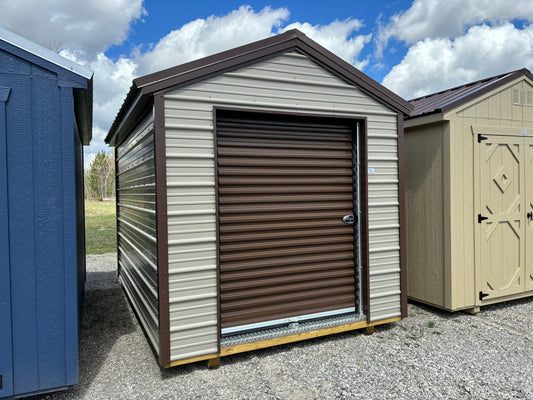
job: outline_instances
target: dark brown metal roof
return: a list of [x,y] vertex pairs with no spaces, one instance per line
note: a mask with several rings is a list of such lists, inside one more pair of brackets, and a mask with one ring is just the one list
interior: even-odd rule
[[522,69],[483,79],[439,92],[410,100],[408,101],[415,107],[409,117],[413,118],[429,114],[441,112],[444,113],[460,106],[480,96],[498,88],[522,76],[526,76],[533,81],[533,76],[527,68]]
[[298,51],[308,56],[320,65],[345,81],[356,86],[370,96],[394,110],[407,115],[411,112],[412,106],[405,100],[309,38],[299,31],[294,29],[281,34],[174,67],[135,79],[126,98],[111,127],[105,141],[114,145],[118,144],[120,138],[143,112],[154,93],[162,92],[187,85],[232,70],[261,61],[289,51]]

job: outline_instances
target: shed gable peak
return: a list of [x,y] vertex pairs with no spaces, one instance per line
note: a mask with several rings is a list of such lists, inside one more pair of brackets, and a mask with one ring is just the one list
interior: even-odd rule
[[443,114],[445,119],[452,118],[453,115],[464,116],[476,115],[480,113],[479,109],[490,108],[492,115],[499,115],[507,109],[511,116],[513,108],[533,107],[533,80],[526,76],[521,76],[516,79],[493,89],[474,98],[470,101],[458,106]]

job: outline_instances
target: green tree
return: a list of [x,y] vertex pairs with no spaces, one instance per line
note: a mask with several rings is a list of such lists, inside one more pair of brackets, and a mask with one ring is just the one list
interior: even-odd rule
[[89,170],[85,172],[85,185],[86,197],[96,199],[100,201],[114,193],[115,175],[115,162],[113,154],[107,154],[103,151],[100,151],[90,165]]

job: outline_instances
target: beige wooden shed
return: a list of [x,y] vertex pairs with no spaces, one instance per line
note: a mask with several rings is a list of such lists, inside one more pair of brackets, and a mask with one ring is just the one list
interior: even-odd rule
[[173,366],[201,360],[217,360],[221,356],[351,330],[400,320],[407,310],[403,255],[403,119],[413,108],[404,100],[296,30],[292,31],[136,79],[106,139],[116,150],[119,278],[163,366]]
[[405,122],[406,152],[406,197],[408,296],[412,299],[453,311],[462,309],[477,312],[480,306],[533,295],[533,75],[525,68],[416,99],[410,101],[415,110]]

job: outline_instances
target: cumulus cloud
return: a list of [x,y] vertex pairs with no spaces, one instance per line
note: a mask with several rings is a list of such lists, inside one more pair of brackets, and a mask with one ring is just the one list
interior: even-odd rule
[[282,29],[282,31],[293,29],[298,29],[315,41],[345,60],[361,70],[369,64],[368,58],[359,62],[358,58],[363,48],[371,39],[372,35],[355,35],[353,34],[364,26],[362,21],[355,19],[347,19],[342,21],[336,20],[327,25],[312,25],[308,23],[301,23],[299,22],[291,24]]
[[522,68],[533,68],[533,28],[530,24],[522,29],[517,28],[511,23],[505,23],[495,27],[483,25],[471,27],[464,36],[460,36],[454,39],[440,38],[428,38],[418,42],[410,48],[400,64],[396,65],[384,79],[383,84],[405,98],[413,98],[479,79]]
[[259,11],[247,6],[242,6],[224,15],[194,20],[167,34],[156,43],[138,45],[132,53],[118,59],[111,59],[105,53],[110,46],[121,43],[127,39],[132,25],[146,15],[142,0],[94,0],[81,2],[69,0],[18,0],[4,3],[0,17],[0,26],[54,50],[61,50],[60,54],[94,71],[93,139],[90,146],[86,151],[86,164],[92,160],[97,152],[107,149],[103,141],[125,97],[134,78],[143,75],[216,53],[283,32],[289,29],[297,28],[345,60],[362,69],[368,64],[368,60],[358,60],[362,49],[371,39],[371,35],[356,35],[363,25],[362,21],[356,19],[336,20],[326,25],[314,25],[299,22],[286,26],[290,11],[284,7],[278,8],[266,7]]
[[296,28],[347,61],[362,69],[368,64],[368,60],[358,61],[357,58],[366,43],[370,41],[372,35],[353,35],[364,25],[360,20],[348,19],[341,21],[336,20],[327,25],[314,25],[299,22],[283,27],[283,23],[289,18],[289,10],[285,8],[274,9],[267,7],[256,13],[250,6],[242,6],[224,16],[211,16],[205,19],[198,19],[184,25],[180,28],[171,32],[163,38],[151,49],[135,58],[141,74],[146,74],[229,49]]
[[106,50],[110,45],[122,43],[127,37],[132,22],[141,18],[145,12],[142,6],[142,0],[97,0],[83,1],[61,0],[18,0],[2,2],[2,11],[0,15],[0,25],[9,30],[37,43],[56,50],[60,47],[87,59],[91,59],[101,52]]
[[470,26],[486,23],[491,23],[495,26],[515,19],[526,21],[533,21],[533,1],[529,0],[488,0],[415,0],[410,8],[404,12],[392,16],[389,22],[380,28],[377,40],[377,55],[380,57],[390,38],[395,38],[409,45],[413,44],[420,40],[428,38],[436,38],[457,37],[463,35]]
[[86,158],[84,163],[87,165],[93,160],[95,155],[100,151],[110,151],[104,143],[108,130],[122,104],[131,85],[133,80],[137,75],[137,64],[132,60],[128,58],[123,58],[113,61],[104,54],[100,53],[91,61],[85,61],[76,57],[76,55],[66,50],[59,52],[63,56],[81,64],[94,72],[93,95],[93,128],[91,145],[85,149]]
[[166,35],[150,50],[135,59],[139,64],[139,70],[140,74],[146,74],[206,56],[273,35],[273,29],[279,27],[289,17],[289,11],[285,8],[274,9],[267,7],[256,13],[250,6],[242,6],[224,16],[211,16],[205,19],[198,19],[188,23]]

